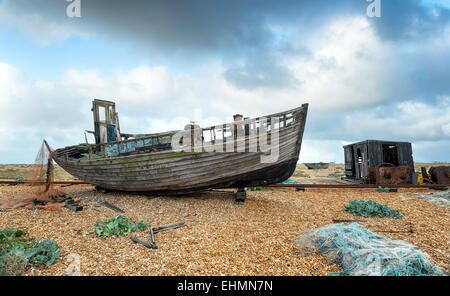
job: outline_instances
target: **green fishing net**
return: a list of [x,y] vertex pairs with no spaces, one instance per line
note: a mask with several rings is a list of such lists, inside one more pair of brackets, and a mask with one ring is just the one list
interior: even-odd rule
[[359,200],[350,200],[348,204],[344,205],[346,211],[347,211],[355,216],[360,216],[369,217],[373,216],[384,217],[391,217],[397,219],[399,219],[403,217],[398,211],[393,209],[389,206],[380,204],[371,200],[367,201]]

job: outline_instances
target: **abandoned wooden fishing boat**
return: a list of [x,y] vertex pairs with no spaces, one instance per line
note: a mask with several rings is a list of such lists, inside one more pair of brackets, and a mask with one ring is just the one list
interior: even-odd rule
[[114,102],[94,99],[92,109],[94,117],[94,131],[89,131],[95,136],[95,144],[85,143],[58,149],[53,154],[53,158],[58,165],[75,177],[102,188],[127,191],[168,192],[174,193],[215,188],[240,188],[274,184],[288,179],[294,172],[300,151],[307,113],[308,103],[297,108],[287,111],[253,119],[244,119],[238,114],[234,116],[234,122],[221,125],[201,128],[195,123],[188,124],[183,130],[152,134],[121,134]]
[[309,169],[327,169],[329,167],[329,163],[326,163],[321,162],[317,163],[304,163],[305,166]]

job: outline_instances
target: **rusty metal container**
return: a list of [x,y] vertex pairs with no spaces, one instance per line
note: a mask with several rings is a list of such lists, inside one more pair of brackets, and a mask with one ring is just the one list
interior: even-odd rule
[[433,182],[437,184],[450,184],[450,166],[440,166],[438,167],[433,167],[429,169],[429,171],[430,177]]

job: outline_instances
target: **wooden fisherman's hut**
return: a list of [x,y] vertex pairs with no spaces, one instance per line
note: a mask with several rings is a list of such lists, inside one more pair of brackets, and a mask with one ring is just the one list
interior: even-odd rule
[[393,167],[408,166],[414,173],[414,165],[412,153],[412,147],[411,143],[407,142],[381,141],[379,140],[368,140],[364,141],[343,146],[345,155],[345,174],[347,178],[349,178],[366,181],[369,179],[369,169],[381,166],[389,166]]

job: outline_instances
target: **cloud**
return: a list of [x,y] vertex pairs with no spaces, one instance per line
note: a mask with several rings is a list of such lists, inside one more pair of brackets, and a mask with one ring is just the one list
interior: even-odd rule
[[[332,20],[336,17],[346,17],[365,16],[367,7],[370,3],[364,0],[347,0],[339,1],[339,6],[334,0],[288,0],[282,1],[262,0],[258,1],[246,0],[192,0],[188,1],[162,0],[147,1],[143,0],[132,0],[128,1],[112,0],[81,1],[82,18],[69,18],[64,14],[69,3],[64,0],[3,0],[1,7],[3,15],[11,17],[35,34],[59,36],[59,32],[67,32],[61,35],[84,33],[105,35],[110,38],[122,41],[127,40],[145,48],[156,47],[167,52],[192,51],[221,51],[226,48],[233,51],[240,51],[248,47],[256,48],[274,41],[276,36],[270,28],[278,26],[305,26],[307,30]],[[381,36],[393,40],[400,40],[406,38],[415,38],[419,35],[433,33],[445,27],[450,19],[449,8],[436,2],[431,7],[419,1],[404,0],[388,1],[382,0],[382,18],[369,19]],[[54,24],[46,27],[45,23]]]
[[450,122],[450,102],[448,97],[440,97],[434,102],[429,103],[410,100],[385,104],[357,110],[343,111],[329,111],[321,112],[313,108],[308,116],[309,130],[313,139],[340,139],[351,142],[366,139],[377,139],[415,141],[429,141],[450,140],[449,136],[446,132],[446,128]]
[[159,100],[164,97],[169,88],[170,80],[170,76],[164,67],[148,67],[142,66],[126,71],[117,71],[109,77],[103,77],[99,71],[94,69],[85,70],[73,69],[66,70],[62,79],[62,83],[74,88],[77,88],[79,93],[85,97],[91,96],[94,94],[104,97],[114,97],[123,98],[126,103],[140,102],[141,104],[144,99],[146,104],[158,103]]
[[[231,114],[240,113],[249,116],[258,116],[293,108],[305,102],[311,103],[302,156],[314,161],[341,159],[341,143],[373,138],[412,141],[423,159],[448,158],[442,146],[433,149],[434,155],[426,152],[433,142],[440,145],[448,143],[450,130],[449,108],[450,86],[450,39],[449,10],[437,4],[431,6],[408,0],[382,1],[382,17],[370,19],[365,15],[368,2],[364,0],[318,1],[235,1],[231,0],[221,1],[118,1],[112,0],[82,1],[82,18],[67,18],[65,12],[68,2],[61,0],[3,0],[0,4],[0,20],[10,26],[16,26],[29,33],[41,46],[50,47],[74,36],[106,40],[107,45],[113,47],[118,44],[129,48],[129,55],[147,57],[147,66],[139,61],[107,73],[93,62],[89,67],[68,66],[62,75],[50,81],[28,79],[26,71],[5,63],[0,63],[0,125],[5,136],[0,140],[2,147],[12,142],[19,146],[38,147],[40,138],[49,138],[58,147],[84,141],[83,130],[92,129],[91,100],[97,97],[117,101],[123,131],[131,132],[153,132],[181,128],[189,120],[199,120],[201,125],[216,124],[231,120]],[[3,155],[4,159],[20,159]],[[91,57],[102,53],[96,50]],[[19,145],[21,139],[28,145]]]
[[287,66],[280,63],[280,54],[274,54],[270,55],[264,52],[262,53],[258,53],[240,63],[230,65],[223,73],[224,77],[229,83],[238,88],[252,90],[263,87],[266,88],[297,88],[302,82],[294,77],[293,73]]
[[448,98],[440,98],[437,104],[427,104],[422,102],[408,101],[401,102],[397,104],[380,107],[370,110],[351,113],[345,116],[345,129],[350,130],[352,127],[359,126],[353,133],[362,137],[364,133],[376,137],[388,138],[412,139],[424,141],[429,141],[450,140],[443,130],[450,121],[450,102]]
[[292,37],[293,42],[311,43],[311,55],[305,58],[300,56],[287,57],[285,62],[289,67],[297,79],[303,82],[299,89],[300,93],[311,99],[317,109],[338,109],[361,108],[385,101],[396,97],[397,86],[402,78],[401,66],[390,54],[391,50],[390,46],[383,43],[375,33],[367,19],[359,17],[339,19],[319,29],[314,36],[306,40],[301,36]]
[[395,42],[402,42],[413,39],[415,40],[420,39],[424,36],[428,36],[437,34],[440,35],[443,29],[447,27],[450,22],[450,9],[442,4],[435,3],[431,9],[421,1],[402,0],[386,1],[382,1],[382,16],[378,19],[372,19],[380,36],[385,39]]
[[[107,74],[97,70],[69,69],[56,81],[35,81],[28,79],[26,73],[8,64],[0,63],[0,123],[2,136],[0,142],[0,147],[16,147],[7,149],[11,153],[2,153],[0,162],[31,162],[34,157],[33,147],[37,150],[44,137],[56,148],[84,142],[83,130],[92,130],[91,99],[96,98],[116,100],[122,131],[136,133],[158,132],[180,129],[191,120],[197,120],[202,127],[232,121],[231,114],[240,113],[252,117],[264,115],[298,106],[305,101],[299,99],[296,93],[288,92],[247,91],[231,86],[224,78],[220,67],[201,74],[191,75],[174,74],[163,67],[142,66]],[[450,97],[440,97],[436,105],[424,102],[408,101],[351,111],[324,111],[311,104],[306,127],[301,157],[302,161],[342,161],[341,149],[343,144],[368,138],[414,141],[420,151],[428,155],[421,147],[422,143],[450,141],[449,127],[450,123]],[[441,152],[435,154],[431,160],[446,159],[445,148],[441,147]]]
[[321,140],[311,139],[305,136],[302,143],[299,162],[330,162],[343,163],[344,159],[343,152],[343,145],[347,144],[344,141],[323,139]]
[[[367,91],[361,93],[363,100],[350,99],[347,107],[363,106],[388,99],[403,99],[412,94],[428,98],[449,93],[450,65],[448,37],[450,18],[450,9],[439,4],[425,5],[420,1],[403,0],[382,1],[382,18],[368,18],[365,11],[370,3],[364,0],[345,0],[341,1],[323,0],[310,1],[302,0],[271,1],[232,0],[146,1],[134,0],[130,1],[112,0],[81,1],[81,18],[67,18],[66,13],[68,2],[61,0],[4,0],[0,5],[0,16],[31,34],[41,44],[46,45],[75,36],[105,39],[128,47],[132,54],[151,58],[152,64],[172,64],[179,69],[183,67],[187,69],[198,68],[221,59],[225,80],[235,87],[250,90],[265,88],[292,89],[303,92],[311,98],[330,96],[336,92],[342,95],[327,107],[321,103],[321,108],[338,107],[344,99],[354,95],[352,84],[357,84]],[[321,89],[316,85],[308,80],[320,83]]]
[[7,20],[9,24],[17,26],[30,34],[34,40],[36,42],[41,46],[46,46],[55,42],[60,42],[65,40],[72,36],[80,36],[86,38],[92,37],[88,31],[81,30],[72,23],[65,22],[62,18],[45,17],[41,10],[41,9],[45,7],[43,3],[39,5],[38,1],[28,1],[20,3],[15,2],[3,1],[0,5],[0,20]]

